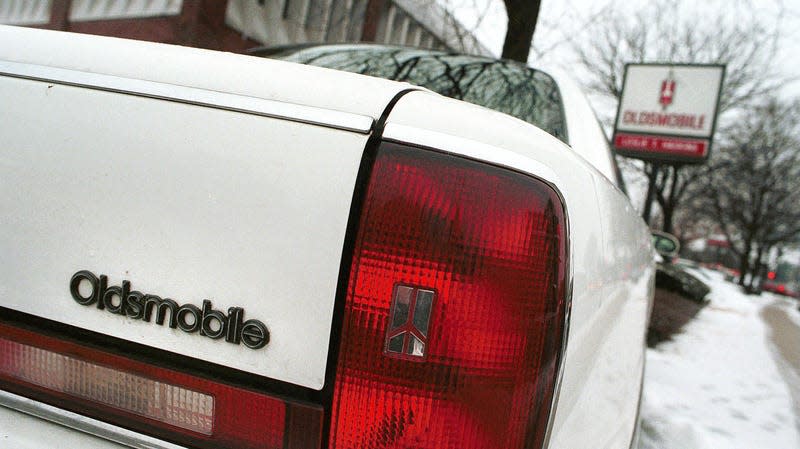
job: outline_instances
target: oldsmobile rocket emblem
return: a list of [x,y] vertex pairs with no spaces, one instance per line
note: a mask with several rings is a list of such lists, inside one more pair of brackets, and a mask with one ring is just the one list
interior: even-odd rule
[[667,77],[667,78],[662,81],[660,91],[659,102],[662,106],[662,110],[666,110],[667,107],[672,104],[675,93],[676,83],[673,78],[673,74],[671,69]]
[[429,334],[429,329],[435,295],[435,291],[397,284],[394,289],[385,344],[385,355],[392,357],[415,361],[421,361],[426,359]]

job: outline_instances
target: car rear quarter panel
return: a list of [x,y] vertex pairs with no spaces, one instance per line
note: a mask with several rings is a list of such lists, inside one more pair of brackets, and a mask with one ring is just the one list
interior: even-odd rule
[[413,92],[404,96],[393,109],[386,127],[384,138],[426,146],[507,167],[535,176],[553,185],[563,197],[569,219],[570,262],[573,286],[571,316],[560,391],[556,406],[549,447],[566,449],[579,447],[614,448],[628,447],[635,426],[644,360],[645,331],[652,298],[653,268],[649,235],[644,224],[627,199],[607,177],[567,146],[534,127],[505,115],[424,92]]

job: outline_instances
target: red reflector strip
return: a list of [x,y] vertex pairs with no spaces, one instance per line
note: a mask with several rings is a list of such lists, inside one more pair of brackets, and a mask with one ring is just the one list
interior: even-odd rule
[[83,399],[113,407],[163,422],[174,426],[208,435],[212,434],[214,400],[211,396],[137,375],[87,362],[46,350],[6,340],[0,338],[0,351],[4,356],[0,365],[0,374]]
[[301,444],[285,446],[293,449],[319,448],[323,416],[322,408],[282,400],[260,393],[132,359],[78,344],[0,323],[0,388],[83,415],[192,448],[239,449],[283,449],[286,438],[301,429],[305,431]]

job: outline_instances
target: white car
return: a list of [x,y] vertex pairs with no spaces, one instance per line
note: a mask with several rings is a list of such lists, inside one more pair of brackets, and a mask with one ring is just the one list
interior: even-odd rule
[[0,435],[3,448],[262,448],[629,448],[634,440],[643,372],[645,332],[652,299],[654,271],[650,234],[618,185],[611,152],[586,100],[570,81],[535,71],[542,110],[533,111],[559,138],[515,117],[446,97],[415,85],[281,61],[150,43],[0,26],[1,200],[3,221],[0,248]]

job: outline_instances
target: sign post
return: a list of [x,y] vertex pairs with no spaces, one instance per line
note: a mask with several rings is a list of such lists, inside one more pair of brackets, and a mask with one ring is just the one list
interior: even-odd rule
[[721,65],[672,64],[626,64],[623,87],[615,124],[613,143],[618,154],[653,162],[668,164],[698,164],[707,161],[711,148],[725,67]]

